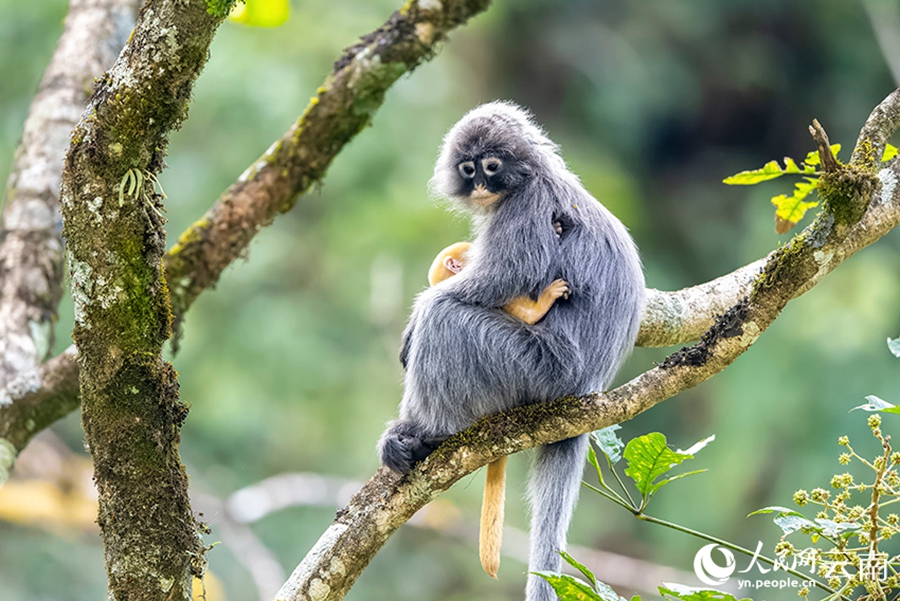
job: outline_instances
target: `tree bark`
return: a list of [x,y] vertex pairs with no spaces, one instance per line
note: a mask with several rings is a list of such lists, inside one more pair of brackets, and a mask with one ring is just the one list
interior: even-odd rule
[[155,174],[162,170],[168,132],[178,127],[185,116],[194,81],[205,64],[214,33],[224,17],[210,14],[205,0],[149,0],[141,10],[132,36],[113,67],[100,81],[73,136],[62,177],[62,212],[75,308],[74,338],[78,351],[83,424],[99,496],[99,523],[104,544],[110,597],[119,601],[191,599],[192,577],[203,574],[206,555],[189,505],[186,474],[179,457],[180,429],[188,410],[179,398],[175,370],[162,359],[162,345],[170,335],[171,313],[162,260],[165,250],[165,232]]

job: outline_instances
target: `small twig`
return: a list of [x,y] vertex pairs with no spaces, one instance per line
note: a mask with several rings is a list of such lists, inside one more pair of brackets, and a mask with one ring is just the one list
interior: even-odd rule
[[833,172],[839,170],[839,163],[832,153],[830,143],[826,132],[817,119],[814,119],[812,125],[808,128],[817,146],[822,166],[825,172]]

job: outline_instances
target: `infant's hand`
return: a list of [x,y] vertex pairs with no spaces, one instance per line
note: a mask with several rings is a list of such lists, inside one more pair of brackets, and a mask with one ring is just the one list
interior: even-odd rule
[[571,293],[571,290],[568,283],[562,279],[556,279],[546,288],[545,292],[551,296],[554,299],[561,298],[568,299]]

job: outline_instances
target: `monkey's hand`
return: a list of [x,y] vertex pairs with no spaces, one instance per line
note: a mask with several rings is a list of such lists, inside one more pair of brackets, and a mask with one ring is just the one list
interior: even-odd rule
[[526,296],[518,297],[503,307],[506,312],[530,325],[534,325],[546,315],[557,299],[561,297],[567,299],[572,292],[566,280],[556,279],[543,290],[539,298],[535,301]]
[[380,439],[378,445],[378,451],[383,465],[396,472],[403,474],[408,473],[418,461],[423,460],[441,444],[448,437],[428,436],[412,423],[399,420],[391,423]]

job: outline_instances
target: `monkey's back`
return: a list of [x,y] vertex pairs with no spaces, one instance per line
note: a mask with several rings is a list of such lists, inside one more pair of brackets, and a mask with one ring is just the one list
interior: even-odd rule
[[582,394],[608,386],[617,371],[632,349],[638,331],[645,293],[645,283],[637,249],[623,224],[578,184],[559,196],[561,208],[572,223],[571,231],[563,232],[560,241],[559,276],[568,282],[572,291],[570,299],[556,306],[545,318],[546,326],[562,339],[572,340],[579,350],[583,368],[569,384],[560,383],[561,388],[567,388],[566,394]]

